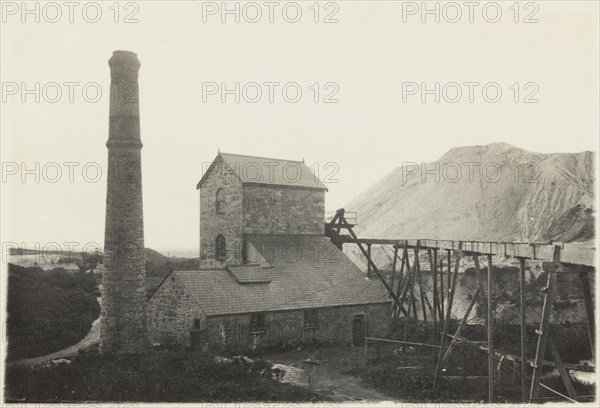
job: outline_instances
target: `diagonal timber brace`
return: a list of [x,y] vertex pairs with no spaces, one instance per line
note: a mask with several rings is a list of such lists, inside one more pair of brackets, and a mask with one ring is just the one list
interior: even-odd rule
[[[361,243],[357,243],[361,251],[366,258],[368,263],[373,271],[374,271],[398,307],[403,313],[407,313],[406,309],[405,309],[400,300],[393,290],[386,281],[377,267]],[[340,220],[341,224],[345,226],[348,230],[353,239],[358,239],[352,228],[344,218],[344,210],[342,209],[336,213],[336,218]]]

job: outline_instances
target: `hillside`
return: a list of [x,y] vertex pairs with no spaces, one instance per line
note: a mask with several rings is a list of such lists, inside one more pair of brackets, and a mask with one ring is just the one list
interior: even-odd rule
[[8,318],[4,329],[8,339],[8,360],[36,357],[57,351],[77,343],[87,335],[94,321],[100,316],[100,306],[98,302],[99,291],[93,274],[81,272],[71,273],[60,267],[49,270],[43,270],[37,267],[27,268],[9,264],[7,307]]
[[[474,240],[491,241],[520,241],[539,242],[556,241],[571,242],[592,241],[594,237],[594,211],[593,205],[594,173],[592,152],[543,154],[529,152],[504,143],[496,143],[491,145],[462,147],[451,149],[437,161],[422,166],[428,170],[438,169],[438,180],[435,173],[422,174],[417,166],[408,165],[394,170],[347,205],[345,210],[357,212],[358,225],[354,230],[360,238]],[[504,267],[498,278],[496,292],[502,305],[496,313],[511,322],[516,318],[515,307],[516,279],[509,279],[515,260],[495,258],[495,265]],[[560,305],[562,320],[583,321],[584,312],[579,284],[564,283],[565,287],[574,288],[567,294],[560,295],[566,300]],[[463,272],[457,287],[458,297],[454,308],[457,316],[466,309],[468,296],[476,285],[475,277]],[[390,246],[372,245],[372,256],[375,263],[389,276],[394,252]],[[542,271],[540,262],[529,262],[527,279],[528,291],[539,292],[538,281]],[[362,270],[366,269],[366,260],[355,245],[344,245],[344,251]],[[527,306],[540,314],[541,298]],[[461,273],[469,266],[471,262],[463,262]],[[430,275],[426,273],[424,278],[427,287]],[[429,264],[424,260],[423,269],[428,270]],[[457,168],[461,169],[462,175],[458,176]]]
[[163,255],[157,251],[150,248],[144,248],[144,255],[146,263],[150,262],[160,264],[162,264],[167,262],[169,258],[168,257]]
[[349,203],[345,208],[358,213],[357,235],[364,238],[407,238],[504,241],[585,241],[594,239],[593,191],[594,179],[593,152],[542,154],[529,152],[504,143],[496,143],[488,145],[453,148],[436,162],[428,163],[420,168],[429,170],[437,169],[436,174],[422,172],[418,165],[398,167]]
[[193,270],[198,269],[199,262],[199,258],[168,257],[150,248],[145,248],[144,250],[146,273],[146,288],[148,294],[152,293],[160,284],[170,271],[175,270]]

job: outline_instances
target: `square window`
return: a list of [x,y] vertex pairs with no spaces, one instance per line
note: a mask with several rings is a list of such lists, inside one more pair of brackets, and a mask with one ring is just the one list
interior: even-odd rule
[[265,329],[265,314],[263,313],[259,313],[251,315],[250,330],[253,331],[264,331]]

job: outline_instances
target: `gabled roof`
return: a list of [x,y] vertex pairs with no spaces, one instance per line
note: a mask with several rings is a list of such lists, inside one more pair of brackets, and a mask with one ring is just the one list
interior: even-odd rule
[[[247,239],[258,249],[272,267],[262,269],[271,282],[251,283],[242,283],[236,278],[244,272],[243,267],[213,270],[179,271],[172,272],[181,280],[203,310],[208,315],[219,315],[326,307],[348,305],[358,305],[390,302],[389,296],[379,279],[369,280],[361,270],[324,236],[306,235],[248,235]],[[256,272],[257,265],[251,266]]]
[[267,185],[291,187],[319,189],[327,191],[327,188],[318,178],[306,165],[303,161],[298,161],[241,155],[224,153],[219,153],[209,168],[202,177],[197,185],[197,189],[199,189],[215,164],[221,161],[232,170],[243,184],[252,185]]

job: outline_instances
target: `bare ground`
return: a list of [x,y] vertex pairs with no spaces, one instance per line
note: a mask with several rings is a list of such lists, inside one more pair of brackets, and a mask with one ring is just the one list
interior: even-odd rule
[[[361,363],[363,348],[359,347],[343,346],[345,347],[328,347],[317,349],[306,349],[300,348],[292,351],[267,353],[259,357],[272,363],[277,367],[287,372],[282,380],[306,388],[337,401],[393,401],[393,397],[375,389],[358,377],[344,373],[354,366]],[[306,359],[320,364],[305,363]]]

